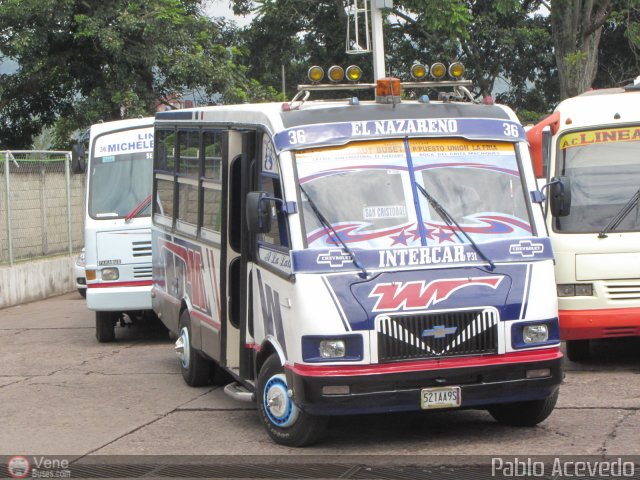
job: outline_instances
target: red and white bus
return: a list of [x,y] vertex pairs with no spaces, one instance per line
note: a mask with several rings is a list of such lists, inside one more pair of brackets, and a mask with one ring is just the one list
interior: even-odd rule
[[566,341],[568,358],[577,361],[589,358],[591,340],[640,335],[640,129],[640,83],[626,87],[590,91],[560,103],[553,114],[528,131],[536,176],[544,181],[561,181],[570,197],[570,212],[561,218],[550,211],[546,219],[555,255],[561,338]]

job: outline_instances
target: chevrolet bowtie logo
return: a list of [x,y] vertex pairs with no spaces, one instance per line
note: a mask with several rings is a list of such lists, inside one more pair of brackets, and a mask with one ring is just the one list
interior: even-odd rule
[[439,325],[429,329],[425,329],[420,336],[425,337],[433,337],[439,339],[444,338],[448,335],[455,334],[457,327],[446,327],[443,325]]

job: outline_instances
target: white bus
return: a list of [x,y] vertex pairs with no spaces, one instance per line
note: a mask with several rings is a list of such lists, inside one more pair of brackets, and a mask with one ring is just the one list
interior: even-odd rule
[[625,88],[594,90],[561,102],[553,114],[528,131],[536,175],[546,181],[551,177],[564,183],[571,198],[569,214],[561,218],[551,213],[546,217],[556,259],[556,273],[561,339],[566,340],[567,357],[578,362],[590,356],[590,340],[640,335],[640,168],[640,82]]
[[151,197],[153,144],[153,117],[101,123],[91,126],[90,133],[85,230],[85,267],[87,287],[86,299],[88,308],[95,311],[96,337],[99,342],[109,342],[115,340],[115,328],[117,324],[123,325],[152,314],[150,292],[152,284],[151,245]]
[[191,386],[207,384],[216,372],[225,372],[235,379],[224,390],[234,398],[257,402],[260,417],[273,441],[294,447],[309,444],[319,439],[330,415],[456,408],[486,408],[501,423],[530,426],[541,422],[553,411],[562,377],[552,253],[546,230],[524,130],[508,107],[465,102],[465,80],[424,82],[425,86],[454,88],[439,101],[401,99],[401,83],[389,77],[372,84],[350,84],[344,88],[376,88],[377,101],[361,101],[356,97],[333,101],[303,101],[316,86],[302,86],[302,98],[288,103],[207,107],[157,113],[155,122],[152,308],[177,337],[176,348],[184,380]]

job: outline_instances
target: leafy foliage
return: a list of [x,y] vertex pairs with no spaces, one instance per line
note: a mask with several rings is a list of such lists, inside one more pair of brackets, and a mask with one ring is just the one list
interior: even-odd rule
[[[372,79],[371,56],[346,55],[347,9],[353,0],[228,0],[237,14],[256,14],[255,20],[243,30],[221,18],[211,19],[202,14],[203,0],[1,0],[0,5],[0,56],[17,61],[20,70],[12,74],[0,74],[0,148],[26,148],[44,127],[55,125],[56,147],[68,146],[71,132],[95,122],[152,114],[158,104],[175,95],[192,94],[201,103],[231,103],[267,101],[294,95],[298,83],[306,83],[306,70],[310,65],[357,64],[364,69],[364,79]],[[462,61],[467,68],[466,77],[474,80],[473,95],[480,97],[498,91],[497,100],[511,105],[522,118],[533,119],[549,111],[560,98],[586,89],[628,82],[639,74],[640,0],[393,0],[394,9],[383,12],[386,71],[408,81],[411,64]]]
[[[555,73],[549,22],[547,18],[537,13],[543,1],[493,0],[394,0],[394,10],[386,12],[384,37],[387,72],[408,81],[410,68],[414,62],[430,64],[436,61],[447,63],[462,59],[467,68],[467,77],[475,80],[475,95],[489,95],[499,81],[504,85],[501,99],[509,101],[513,107],[546,110],[545,106],[557,99],[557,77]],[[366,78],[371,79],[370,56],[345,56],[346,18],[344,11],[351,2],[346,0],[236,0],[234,4],[238,12],[256,11],[258,17],[241,35],[250,54],[246,58],[252,75],[276,89],[281,82],[281,65],[287,65],[286,80],[288,97],[295,93],[293,86],[303,81],[307,67],[316,64],[327,67],[333,64],[347,65],[355,62],[363,68]],[[534,97],[525,94],[533,88],[541,91]]]
[[195,90],[207,102],[239,102],[274,98],[278,94],[272,89],[264,89],[246,77],[246,68],[238,64],[242,51],[234,48],[235,34],[224,22],[212,20],[201,14],[201,0],[4,0],[0,5],[0,53],[19,62],[19,70],[11,75],[3,75],[0,79],[0,144],[5,148],[27,147],[43,127],[54,124],[58,118],[64,118],[57,125],[58,147],[69,141],[69,132],[100,120],[110,120],[153,114],[158,102],[173,95]]

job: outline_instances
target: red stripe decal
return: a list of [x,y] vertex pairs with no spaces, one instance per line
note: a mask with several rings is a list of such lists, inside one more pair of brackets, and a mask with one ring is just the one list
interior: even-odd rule
[[389,364],[361,365],[339,365],[323,366],[295,364],[288,364],[284,366],[297,374],[302,376],[319,377],[335,377],[392,374],[447,369],[476,367],[545,361],[559,359],[563,356],[559,348],[555,347],[549,349],[474,357],[468,357],[418,361]]
[[208,324],[219,330],[221,325],[220,324],[220,323],[211,318],[201,313],[196,310],[191,310],[190,313],[193,316],[198,318]]
[[150,280],[146,280],[144,281],[131,281],[121,282],[99,283],[91,283],[87,285],[87,288],[103,288],[126,287],[132,287],[151,286],[153,282]]

